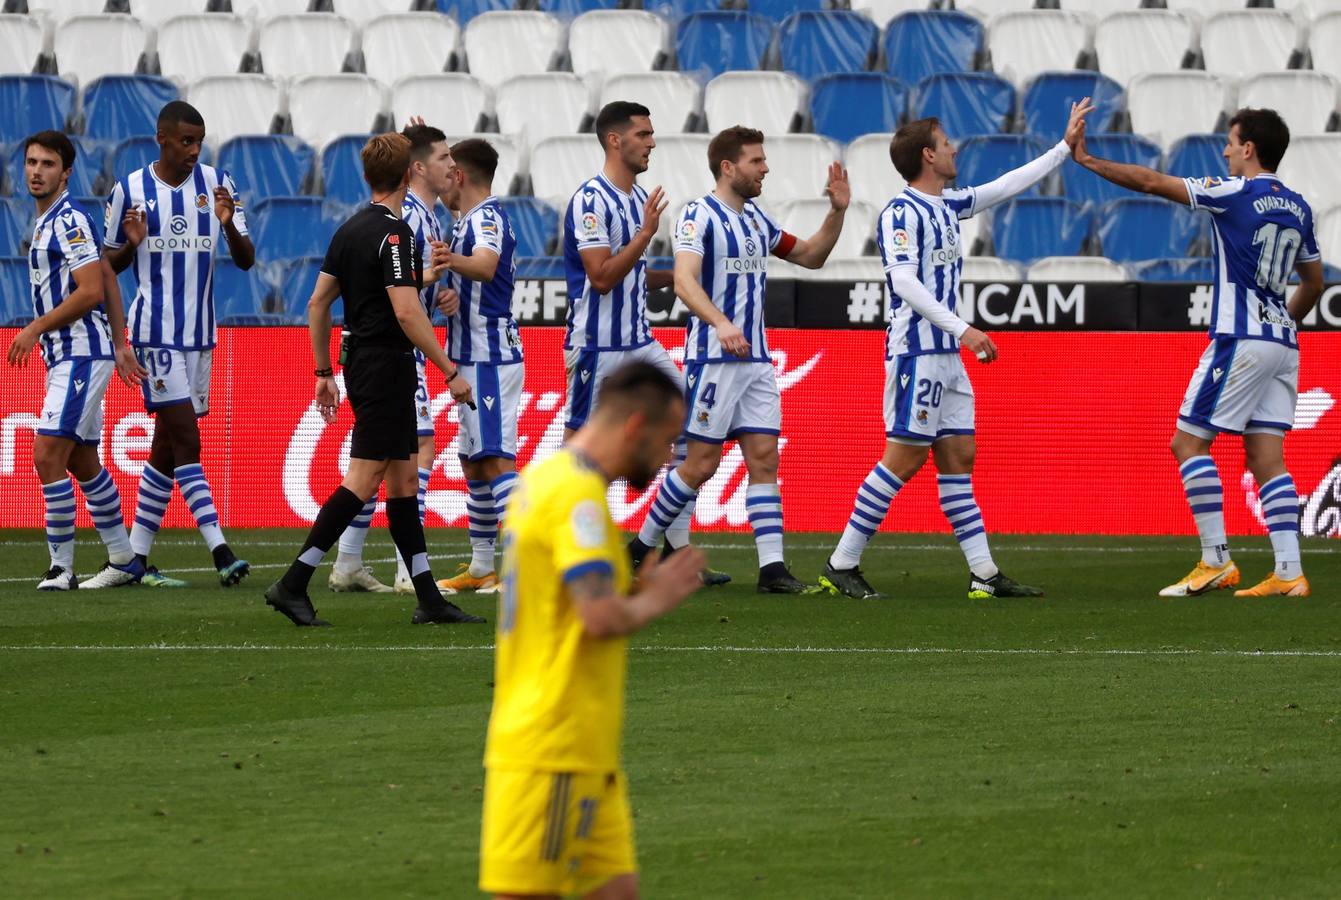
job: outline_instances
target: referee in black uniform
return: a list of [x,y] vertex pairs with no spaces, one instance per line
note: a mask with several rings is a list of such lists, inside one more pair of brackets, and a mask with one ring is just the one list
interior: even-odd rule
[[[428,564],[425,539],[417,508],[416,369],[411,349],[416,347],[445,374],[454,400],[472,405],[471,390],[440,346],[419,297],[423,266],[412,232],[401,218],[411,160],[411,143],[402,134],[390,133],[372,136],[361,152],[364,176],[372,192],[371,202],[348,219],[333,236],[309,305],[309,326],[316,365],[316,402],[327,423],[335,419],[339,398],[330,361],[331,307],[336,297],[344,297],[348,343],[344,362],[345,382],[355,419],[349,468],[342,483],[323,505],[300,553],[285,575],[266,591],[266,603],[301,627],[330,625],[317,616],[306,590],[315,568],[384,480],[388,489],[386,508],[391,536],[411,572],[418,602],[412,623],[484,622],[443,599]],[[444,243],[435,245],[433,262],[445,264],[450,252]]]

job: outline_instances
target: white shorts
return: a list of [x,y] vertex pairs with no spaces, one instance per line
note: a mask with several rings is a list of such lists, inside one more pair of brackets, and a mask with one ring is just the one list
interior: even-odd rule
[[1299,365],[1299,350],[1277,342],[1264,340],[1221,338],[1212,341],[1203,353],[1180,408],[1177,429],[1211,441],[1218,432],[1283,434],[1292,429],[1297,398]]
[[687,417],[685,435],[689,440],[718,444],[746,433],[779,435],[781,426],[781,402],[774,366],[768,362],[742,362],[690,363],[686,365],[686,395]]
[[650,363],[667,374],[679,385],[683,386],[683,377],[660,342],[653,341],[632,350],[604,350],[570,349],[565,352],[567,387],[564,412],[566,428],[574,430],[581,427],[595,409],[598,401],[600,381],[626,363],[637,361]]
[[212,364],[212,350],[189,351],[141,346],[134,349],[137,357],[148,373],[142,386],[146,410],[151,412],[164,407],[189,401],[198,417],[208,414]]
[[975,433],[975,403],[973,390],[959,352],[898,356],[887,361],[884,400],[884,418],[887,438],[899,443],[928,446],[938,439],[953,435],[970,435]]
[[58,363],[46,372],[46,390],[41,415],[41,423],[36,430],[40,435],[69,439],[83,445],[95,446],[99,444],[103,422],[103,401],[114,367],[114,362],[109,359],[68,359]]
[[416,365],[416,391],[415,398],[416,434],[420,437],[434,436],[434,425],[431,413],[431,399],[428,389],[426,374],[426,360],[422,353],[416,349],[414,353]]
[[475,461],[486,458],[516,459],[519,406],[525,378],[524,362],[500,365],[478,363],[462,365],[460,371],[471,387],[477,409],[473,410],[463,404],[456,405],[459,421],[458,454],[464,460]]

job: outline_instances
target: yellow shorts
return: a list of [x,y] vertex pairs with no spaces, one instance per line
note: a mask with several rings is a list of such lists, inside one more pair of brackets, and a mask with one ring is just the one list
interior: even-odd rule
[[561,773],[526,770],[488,769],[485,778],[479,888],[486,893],[566,895],[590,892],[616,876],[636,872],[632,822],[624,773]]

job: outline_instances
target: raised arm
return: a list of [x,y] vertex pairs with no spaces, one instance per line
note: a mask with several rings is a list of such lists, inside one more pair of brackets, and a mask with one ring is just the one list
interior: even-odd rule
[[584,211],[581,205],[575,203],[573,213],[577,221],[568,223],[568,227],[577,229],[579,254],[588,279],[598,293],[608,293],[631,272],[656,234],[667,201],[661,188],[657,187],[650,194],[644,206],[642,225],[620,252],[612,254],[601,213],[597,211]]
[[806,239],[798,239],[785,257],[788,261],[806,268],[817,269],[824,264],[840,236],[850,199],[850,187],[847,172],[837,161],[829,166],[825,193],[831,204],[830,208],[816,233]]
[[985,184],[972,189],[973,199],[972,214],[978,214],[1000,203],[1019,195],[1053,172],[1063,164],[1083,135],[1084,117],[1095,108],[1087,97],[1076,103],[1072,103],[1069,121],[1063,139],[1039,157]]
[[1093,156],[1087,151],[1083,126],[1073,150],[1073,157],[1077,163],[1108,181],[1127,189],[1164,198],[1183,205],[1190,205],[1190,198],[1184,179],[1135,164],[1121,163]]

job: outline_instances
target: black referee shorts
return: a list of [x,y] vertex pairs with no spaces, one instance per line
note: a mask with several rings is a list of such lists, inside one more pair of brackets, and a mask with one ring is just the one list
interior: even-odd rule
[[416,368],[412,352],[372,346],[350,348],[344,369],[345,385],[355,418],[351,446],[351,457],[370,460],[408,459],[417,453],[418,445],[415,399],[417,388]]

